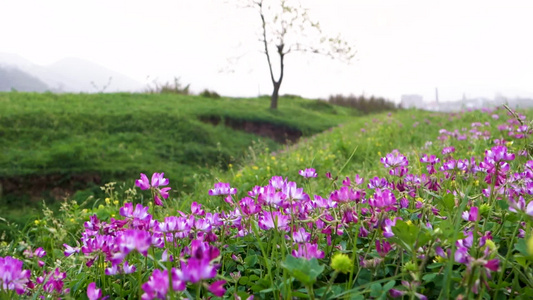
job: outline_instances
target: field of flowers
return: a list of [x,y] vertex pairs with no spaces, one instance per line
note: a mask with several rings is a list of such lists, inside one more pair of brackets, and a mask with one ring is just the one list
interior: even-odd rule
[[3,241],[0,248],[0,294],[3,298],[126,299],[205,299],[215,297],[233,299],[533,299],[533,195],[533,155],[531,111],[521,113],[501,109],[448,114],[408,111],[362,118],[278,152],[251,153],[246,166],[230,166],[228,172],[218,174],[218,182],[200,182],[194,192],[179,199],[169,196],[172,184],[163,173],[141,174],[133,187],[112,183],[102,187],[108,197],[93,205],[65,200],[59,215],[45,208],[44,217],[29,223],[15,240]]

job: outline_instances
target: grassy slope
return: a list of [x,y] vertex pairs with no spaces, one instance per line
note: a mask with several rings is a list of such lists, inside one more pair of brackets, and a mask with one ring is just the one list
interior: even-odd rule
[[207,116],[240,120],[250,120],[276,124],[298,130],[307,135],[319,132],[349,119],[351,112],[347,109],[300,99],[281,99],[279,111],[268,110],[269,99],[265,98],[245,99],[217,99],[167,94],[74,94],[0,93],[0,175],[0,179],[60,174],[61,180],[68,180],[72,174],[99,174],[103,182],[136,178],[141,171],[147,173],[162,171],[174,182],[174,186],[182,189],[196,180],[194,174],[207,174],[212,167],[224,167],[239,160],[243,153],[258,140],[272,150],[280,146],[268,138],[259,138],[252,134],[203,123],[198,120],[200,116]]
[[[325,177],[325,172],[331,172],[333,177],[337,177],[341,180],[348,176],[353,180],[356,173],[368,179],[375,176],[384,176],[386,172],[379,159],[395,149],[408,156],[411,168],[425,168],[418,160],[425,153],[442,157],[439,150],[448,142],[438,140],[439,130],[444,129],[466,133],[471,129],[471,124],[475,122],[489,122],[491,126],[486,126],[479,129],[493,132],[492,136],[509,140],[505,133],[498,132],[496,125],[507,122],[506,112],[499,110],[500,120],[493,120],[489,114],[478,111],[463,113],[437,113],[411,110],[397,111],[390,115],[384,114],[364,116],[326,132],[316,135],[280,152],[274,153],[264,153],[252,156],[243,168],[219,174],[218,178],[222,181],[228,182],[239,190],[238,198],[246,196],[246,192],[256,185],[266,185],[272,176],[282,176],[301,185],[306,183],[298,174],[298,170],[311,167],[317,170],[319,178],[312,181],[312,190],[322,190],[332,182]],[[493,146],[493,139],[473,144],[468,141],[459,141],[455,157],[466,158],[475,155],[481,157],[485,149]],[[182,205],[186,206],[191,201],[207,202],[211,206],[217,206],[219,200],[207,196],[207,191],[215,183],[207,181],[197,187],[196,191]],[[526,112],[529,121],[533,118],[533,109]]]

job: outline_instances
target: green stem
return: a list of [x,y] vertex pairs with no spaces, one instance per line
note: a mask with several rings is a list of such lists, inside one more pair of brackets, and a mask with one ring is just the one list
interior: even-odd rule
[[475,272],[477,267],[474,265],[469,275],[467,286],[466,295],[465,294],[465,299],[469,299],[469,296],[472,289],[472,284],[476,284],[474,282]]
[[333,286],[334,281],[336,278],[338,274],[337,270],[336,272],[335,270],[332,276],[328,282],[328,286],[327,286],[326,290],[321,298],[321,300],[327,299],[326,298],[327,294],[331,288],[332,284]]
[[499,273],[498,282],[496,286],[496,290],[495,292],[494,299],[497,299],[499,291],[502,281],[505,270],[507,266],[507,263],[510,257],[513,247],[514,239],[517,234],[519,228],[522,221],[523,217],[521,217],[512,235],[511,234],[511,239],[507,245],[508,249],[505,259],[503,260],[501,269]]
[[[313,287],[313,285],[311,284],[307,285],[306,284],[306,288],[309,294],[311,300],[315,300],[314,292]],[[289,297],[288,299],[290,299]]]
[[358,147],[357,145],[352,152],[350,156],[343,166],[342,167],[337,173],[340,177],[341,172],[345,169],[345,168],[351,160],[353,157]]
[[[358,237],[359,227],[357,224],[355,227],[355,232],[353,240],[352,253],[352,260],[353,266],[357,268],[358,272],[359,270],[359,264],[356,263],[357,255],[357,243]],[[353,283],[353,270],[351,271],[349,275],[348,285],[345,287],[348,288],[352,287]]]
[[404,275],[400,274],[399,275],[393,276],[370,282],[363,284],[360,285],[355,288],[348,290],[336,295],[337,300],[338,299],[343,296],[348,295],[352,297],[356,296],[362,292],[356,294],[355,292],[359,290],[365,289],[372,284],[386,282],[397,279],[398,278]]
[[[370,243],[366,253],[365,254],[363,258],[364,261],[373,247],[370,245],[373,245],[375,241],[377,234],[377,230],[375,230],[373,236],[373,237]],[[358,278],[358,276],[362,268],[358,267],[357,273],[356,274],[353,280],[352,284],[355,283]],[[354,265],[358,262],[354,261]],[[350,288],[352,287],[351,285]]]
[[[269,261],[268,260],[267,255],[262,244],[261,243],[260,238],[259,231],[255,222],[253,222],[252,225],[252,229],[254,233],[258,240],[258,244],[262,253],[263,259],[267,268],[268,273],[267,276],[269,276],[270,282],[272,287],[274,287],[274,283],[273,278],[271,272],[271,266]],[[277,300],[279,299],[278,294],[274,291],[273,290],[274,298]]]
[[[444,276],[443,288],[440,293],[439,298],[443,298],[448,297],[450,288],[452,269],[454,262],[453,258],[456,250],[455,242],[453,242],[452,245],[451,254],[447,261],[446,268]],[[459,233],[459,229],[461,224],[461,215],[465,208],[468,202],[467,195],[469,194],[470,186],[468,186],[463,199],[459,208],[456,212],[454,219],[455,224],[454,229],[453,241],[457,241],[457,237]]]
[[200,298],[201,300],[201,291],[202,285],[201,287],[201,283],[200,281],[197,285],[197,289],[195,299],[199,300]]
[[[493,204],[495,192],[495,187],[497,179],[497,175],[499,170],[499,163],[496,163],[495,173],[494,173],[491,184],[491,191],[489,199],[488,204],[490,207],[493,207]],[[485,227],[487,224],[492,212],[492,210],[489,210],[486,218],[483,224],[482,230],[483,234],[485,231]]]
[[142,299],[141,298],[143,291],[141,287],[142,286],[141,281],[142,283],[142,277],[141,279],[142,274],[142,270],[140,267],[139,270],[137,273],[138,290],[138,299]]

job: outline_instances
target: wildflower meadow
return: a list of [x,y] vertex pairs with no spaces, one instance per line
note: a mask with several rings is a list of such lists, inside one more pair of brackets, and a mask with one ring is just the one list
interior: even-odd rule
[[213,179],[200,183],[194,192],[177,197],[163,169],[150,174],[141,173],[132,184],[109,183],[102,187],[107,196],[91,204],[65,200],[58,214],[44,207],[43,216],[27,224],[15,239],[3,241],[0,248],[0,297],[8,299],[296,299],[533,299],[533,148],[530,116],[506,108],[450,114],[403,111],[366,118],[367,124],[345,125],[277,152],[254,153],[247,165],[230,167]]

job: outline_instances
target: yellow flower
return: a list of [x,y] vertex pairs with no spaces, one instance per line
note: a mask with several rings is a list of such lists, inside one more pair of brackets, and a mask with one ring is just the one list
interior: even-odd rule
[[352,272],[353,268],[353,262],[348,255],[340,253],[336,253],[332,258],[331,265],[330,265],[334,270],[338,272],[345,273]]
[[413,224],[411,220],[407,220],[406,223],[407,225],[412,226]]
[[271,156],[271,160],[276,160],[276,157],[275,156]]
[[233,166],[231,163],[227,166],[230,168],[234,167]]
[[39,225],[40,224],[40,220],[35,220],[34,223],[35,225]]
[[455,180],[452,180],[450,183],[451,186],[454,187],[457,185]]
[[105,202],[108,206],[111,202],[111,199],[109,198],[105,198]]
[[75,222],[74,218],[72,218],[71,217],[70,222]]
[[377,153],[380,157],[382,155],[380,151],[377,152]]
[[115,204],[113,205],[119,205],[119,201],[117,200],[116,199],[113,203]]
[[434,262],[442,263],[445,262],[446,259],[440,256],[436,256]]
[[254,170],[258,170],[259,168],[256,166],[252,166],[253,171]]

